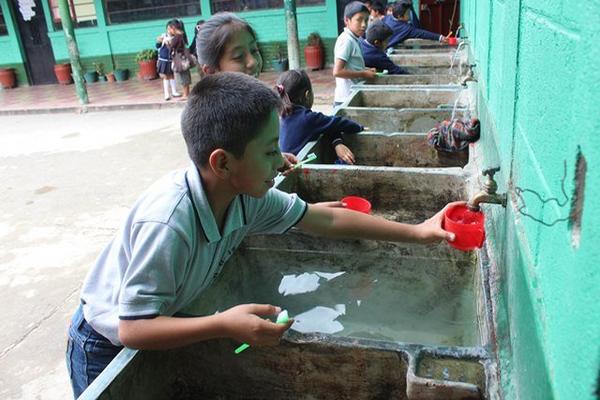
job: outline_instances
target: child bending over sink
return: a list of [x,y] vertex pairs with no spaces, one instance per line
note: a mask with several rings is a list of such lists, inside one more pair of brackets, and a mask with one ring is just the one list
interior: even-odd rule
[[276,88],[283,102],[283,106],[280,112],[280,128],[279,145],[282,151],[296,155],[308,142],[316,140],[322,135],[331,143],[339,160],[346,164],[354,164],[355,160],[353,152],[343,143],[343,134],[354,134],[364,130],[363,126],[349,119],[336,116],[327,116],[319,112],[315,112],[311,110],[314,100],[314,96],[310,79],[304,70],[289,70],[280,75],[277,82]]
[[171,172],[147,189],[134,204],[116,235],[100,254],[85,279],[80,294],[80,303],[71,321],[67,346],[67,363],[75,397],[79,396],[98,376],[123,347],[160,350],[180,347],[215,338],[228,338],[255,346],[276,345],[293,322],[278,324],[263,318],[281,312],[278,306],[266,304],[241,304],[212,315],[197,315],[192,305],[214,281],[228,259],[248,234],[281,234],[295,226],[305,231],[329,237],[429,243],[454,239],[453,235],[441,228],[443,210],[424,222],[414,225],[394,222],[339,207],[339,203],[308,204],[296,195],[274,189],[274,179],[285,164],[279,145],[279,111],[282,98],[256,78],[241,73],[221,72],[204,78],[193,88],[181,118],[181,128],[192,163],[187,169]]

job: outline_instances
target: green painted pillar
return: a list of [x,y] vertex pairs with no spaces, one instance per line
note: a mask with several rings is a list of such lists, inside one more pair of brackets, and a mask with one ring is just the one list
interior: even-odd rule
[[89,102],[88,96],[85,84],[83,80],[83,73],[80,60],[78,47],[75,38],[73,25],[70,14],[69,7],[67,0],[59,0],[59,9],[63,31],[65,36],[68,51],[75,85],[78,98],[82,104],[88,104]]
[[287,34],[288,39],[287,42],[288,47],[289,69],[299,69],[300,67],[299,45],[297,24],[296,11],[296,4],[295,0],[284,0]]

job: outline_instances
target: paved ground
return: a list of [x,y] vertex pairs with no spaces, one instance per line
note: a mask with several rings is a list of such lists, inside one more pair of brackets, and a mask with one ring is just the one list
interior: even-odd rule
[[[104,111],[125,109],[172,108],[180,108],[184,106],[184,101],[164,101],[161,80],[141,81],[133,78],[127,81],[109,83],[103,81],[87,85],[90,103],[83,107],[77,98],[74,85],[46,85],[27,87],[19,87],[14,89],[0,90],[0,115],[12,115],[26,113],[31,113]],[[315,104],[332,104],[335,84],[331,69],[316,71],[310,71],[309,73],[315,94]],[[275,84],[278,75],[273,72],[264,72],[260,78],[271,86]],[[197,74],[193,74],[194,83],[198,78]]]
[[[69,318],[76,306],[81,283],[92,262],[112,236],[132,203],[148,185],[170,170],[188,165],[188,157],[178,128],[180,108],[164,109],[30,115],[0,116],[0,252],[0,298],[3,332],[0,338],[0,399],[68,399],[71,395],[64,360],[64,351]],[[329,104],[314,107],[324,112],[331,112]]]

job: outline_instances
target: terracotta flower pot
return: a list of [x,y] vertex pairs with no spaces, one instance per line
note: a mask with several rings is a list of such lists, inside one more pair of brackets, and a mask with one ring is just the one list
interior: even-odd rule
[[324,60],[324,54],[323,50],[321,46],[306,46],[304,49],[305,60],[307,69],[316,70],[323,68]]
[[0,69],[0,84],[4,89],[8,89],[13,88],[16,86],[16,79],[15,70],[12,68],[7,68],[3,69]]
[[67,85],[72,83],[72,78],[71,73],[72,73],[70,64],[57,64],[54,66],[54,70],[58,83],[60,84]]
[[145,80],[149,80],[156,79],[157,75],[156,60],[152,60],[148,61],[142,61],[138,62],[138,64],[140,68],[140,75],[141,79]]

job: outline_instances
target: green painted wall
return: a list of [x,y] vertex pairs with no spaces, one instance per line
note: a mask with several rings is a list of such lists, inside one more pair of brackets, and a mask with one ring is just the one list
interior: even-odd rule
[[[76,36],[84,69],[91,70],[94,62],[103,62],[107,71],[111,71],[115,65],[121,68],[128,68],[133,71],[137,71],[137,65],[134,60],[136,52],[146,48],[154,48],[154,39],[163,32],[168,19],[113,25],[107,25],[102,11],[102,0],[95,0],[98,27],[76,29]],[[319,32],[323,39],[327,65],[333,62],[333,46],[337,37],[336,6],[335,0],[325,0],[324,6],[300,7],[297,12],[298,30],[301,47],[305,44],[307,35],[314,31]],[[284,13],[283,9],[243,12],[238,14],[252,25],[258,35],[262,53],[265,59],[264,69],[270,69],[275,45],[280,43],[285,52],[287,39]],[[0,37],[0,66],[15,67],[19,75],[19,84],[26,84],[24,65],[24,59],[19,48],[18,34],[9,22],[9,35]],[[47,2],[42,2],[49,31],[48,35],[51,41],[56,62],[68,62],[68,55],[63,31],[54,31]],[[198,19],[207,19],[211,16],[209,0],[200,0],[202,15],[183,18],[188,35],[192,35],[194,26]],[[0,0],[0,4],[7,18],[12,14],[8,9],[7,0]],[[301,50],[301,62],[305,61]]]
[[[600,34],[600,5],[599,1],[535,0],[462,0],[461,17],[470,41],[471,58],[476,62],[478,107],[483,129],[481,143],[486,165],[499,165],[503,168],[497,179],[500,191],[509,191],[510,203],[506,210],[490,207],[492,220],[488,227],[488,236],[497,266],[495,308],[497,339],[503,393],[505,399],[595,399],[596,381],[599,371],[600,349],[600,203],[600,50],[596,39]],[[546,222],[569,217],[578,181],[584,195],[580,239],[576,240],[572,221],[560,222],[548,228],[517,211],[523,203],[515,196],[516,188],[536,190],[543,199],[556,198],[564,200],[561,189],[564,161],[566,165],[565,189],[569,199],[563,207],[556,202],[544,203],[532,193],[523,193],[528,213]],[[585,186],[576,176],[576,162],[579,152],[586,158]]]

